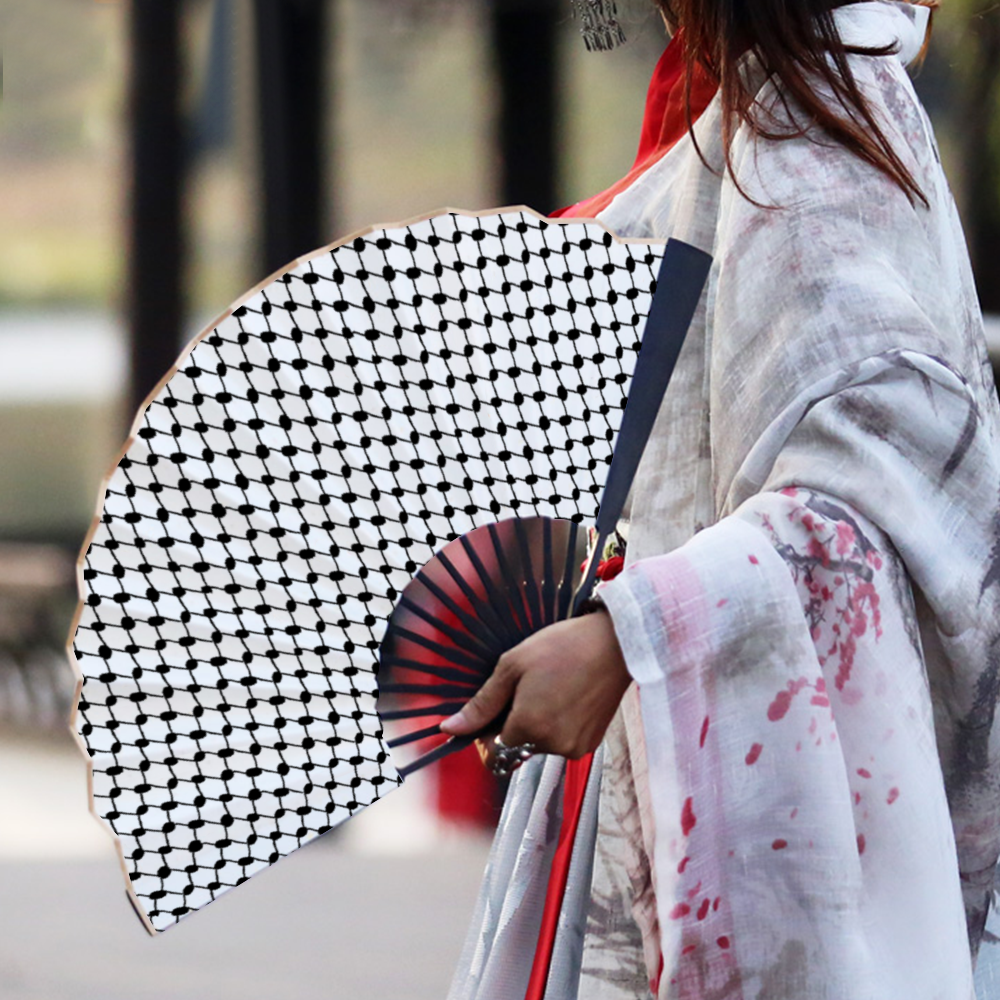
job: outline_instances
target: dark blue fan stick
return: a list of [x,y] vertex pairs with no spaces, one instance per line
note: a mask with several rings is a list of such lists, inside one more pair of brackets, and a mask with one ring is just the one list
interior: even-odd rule
[[[685,243],[670,239],[665,248],[639,354],[596,521],[596,541],[575,592],[572,587],[584,534],[576,523],[543,517],[510,519],[475,529],[446,547],[413,580],[439,612],[421,607],[421,598],[405,592],[390,620],[381,653],[381,667],[391,678],[380,681],[380,694],[428,695],[439,699],[438,704],[381,712],[384,721],[453,714],[484,684],[502,654],[545,625],[579,613],[593,591],[600,555],[619,518],[702,293],[711,265],[711,256]],[[506,710],[481,732],[449,739],[398,770],[401,778],[503,727]],[[438,724],[413,731],[387,742],[391,748],[441,734]],[[394,677],[399,669],[425,675],[421,683],[397,682]],[[460,551],[473,568],[464,574],[448,554]],[[434,639],[419,633],[420,622],[434,626]],[[432,566],[441,566],[450,580],[433,579]],[[440,613],[450,614],[456,623],[446,624]],[[434,662],[421,659],[430,652]]]
[[582,583],[574,595],[573,614],[577,614],[583,602],[589,598],[593,589],[597,565],[606,540],[615,529],[703,290],[712,261],[711,256],[688,244],[670,239],[665,249],[638,359],[596,521],[597,540]]

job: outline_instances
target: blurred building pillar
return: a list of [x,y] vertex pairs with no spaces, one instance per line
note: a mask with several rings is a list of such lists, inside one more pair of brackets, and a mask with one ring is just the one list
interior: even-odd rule
[[329,0],[255,0],[260,162],[262,173],[262,249],[265,274],[273,273],[296,257],[324,245],[327,219],[323,128],[325,120],[326,70]]
[[235,132],[234,96],[236,41],[238,37],[236,0],[211,0],[211,19],[207,52],[207,64],[204,80],[197,104],[194,109],[190,128],[189,145],[192,160],[227,149],[233,141]]
[[558,105],[559,89],[558,28],[569,7],[554,0],[493,0],[490,12],[491,45],[497,76],[499,97],[497,145],[500,159],[499,194],[503,205],[525,204],[546,215],[557,208],[559,183],[558,155],[560,150]]
[[976,5],[979,15],[970,23],[975,26],[967,32],[966,41],[970,51],[969,64],[966,72],[965,119],[961,135],[965,173],[965,207],[964,218],[981,306],[984,312],[1000,314],[1000,156],[995,143],[1000,95],[1000,17],[987,15],[996,13],[993,1],[980,0]]
[[132,0],[129,16],[129,128],[131,139],[127,321],[130,335],[131,397],[134,411],[177,359],[184,320],[182,199],[185,161],[180,103],[182,3],[177,0]]

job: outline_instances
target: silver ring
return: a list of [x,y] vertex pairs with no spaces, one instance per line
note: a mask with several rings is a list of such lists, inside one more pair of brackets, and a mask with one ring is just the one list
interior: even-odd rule
[[512,746],[505,745],[499,734],[493,739],[496,750],[495,758],[492,767],[493,773],[499,777],[506,777],[533,756],[536,748],[534,743],[528,743]]

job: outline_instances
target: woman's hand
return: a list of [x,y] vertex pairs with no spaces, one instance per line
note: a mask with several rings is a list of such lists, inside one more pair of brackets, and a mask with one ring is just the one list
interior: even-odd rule
[[[502,655],[493,674],[469,703],[458,713],[441,723],[441,730],[450,735],[465,735],[485,729],[510,703],[511,708],[499,736],[507,747],[532,742],[537,751],[577,759],[597,748],[631,680],[622,655],[610,614],[603,608],[593,613],[555,623],[538,631]],[[481,739],[480,750],[488,765],[492,765],[493,741]]]

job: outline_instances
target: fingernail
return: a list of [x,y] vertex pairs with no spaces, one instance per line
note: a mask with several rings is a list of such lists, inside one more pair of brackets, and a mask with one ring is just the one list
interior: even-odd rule
[[440,723],[440,729],[445,732],[449,732],[454,728],[463,725],[465,720],[462,710],[447,718]]

